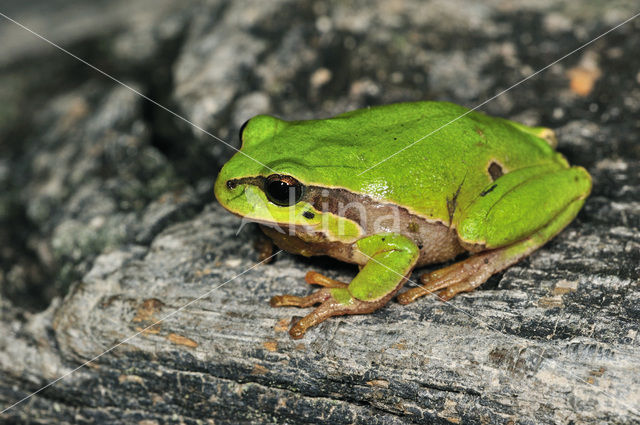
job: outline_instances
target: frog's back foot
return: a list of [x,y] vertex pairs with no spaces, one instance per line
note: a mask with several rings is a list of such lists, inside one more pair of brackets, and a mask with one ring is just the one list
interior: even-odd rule
[[510,125],[518,129],[523,132],[531,134],[544,140],[553,148],[557,148],[557,139],[555,133],[552,129],[545,127],[537,126],[539,127],[533,127],[529,126],[513,121],[507,121]]
[[507,246],[479,253],[447,267],[427,273],[421,276],[421,286],[412,288],[396,297],[400,304],[409,304],[418,298],[435,292],[441,300],[448,301],[457,294],[475,289],[487,280],[490,276],[503,270],[527,256],[543,245],[572,221],[584,203],[584,199],[578,199],[573,201],[544,227],[527,238]]
[[545,140],[549,145],[555,149],[557,147],[558,141],[557,143],[557,138],[555,133],[552,129],[544,127],[534,127],[534,130],[536,130],[538,134],[537,135],[541,138]]

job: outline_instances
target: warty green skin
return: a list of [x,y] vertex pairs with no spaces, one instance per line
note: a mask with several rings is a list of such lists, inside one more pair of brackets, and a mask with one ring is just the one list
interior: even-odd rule
[[[252,118],[243,129],[241,150],[222,168],[215,186],[216,197],[230,212],[265,223],[304,224],[302,213],[312,208],[304,203],[291,207],[280,207],[270,204],[267,209],[256,207],[261,202],[269,203],[259,187],[249,184],[228,188],[227,181],[276,174],[291,176],[306,186],[340,189],[404,208],[412,214],[432,222],[444,224],[457,233],[460,244],[473,252],[509,246],[500,262],[502,268],[532,251],[530,242],[520,250],[517,244],[544,230],[545,237],[536,241],[535,250],[571,221],[590,192],[591,183],[589,174],[580,167],[570,167],[567,162],[551,145],[548,129],[529,127],[503,119],[492,117],[447,102],[417,102],[394,104],[351,111],[328,119],[289,122],[263,115]],[[356,249],[371,260],[354,280],[360,289],[355,299],[371,302],[388,298],[416,262],[415,244],[405,235],[391,235],[395,245],[391,248],[377,235],[360,235],[356,224],[351,231],[336,232],[337,224],[346,218],[332,216],[333,230],[325,235],[328,239],[357,244]],[[363,243],[367,252],[375,254],[372,244],[380,251],[394,252],[400,265],[391,268],[398,276],[381,275],[379,267],[367,267],[376,260],[363,252]],[[367,297],[361,289],[363,280],[370,280],[376,296]],[[327,212],[314,210],[317,220]],[[349,303],[342,293],[341,303]],[[571,214],[561,214],[569,208]],[[369,239],[378,236],[373,243]]]
[[[247,156],[236,154],[223,170],[220,179],[273,174],[273,172],[250,158],[254,158],[279,173],[293,176],[304,184],[346,189],[407,208],[418,215],[448,224],[450,218],[447,203],[461,186],[453,219],[454,223],[466,205],[475,199],[492,181],[488,169],[491,162],[496,161],[502,166],[504,172],[534,165],[553,165],[559,168],[567,168],[566,160],[552,148],[546,140],[524,131],[510,121],[472,112],[450,124],[405,150],[398,151],[467,112],[466,108],[446,102],[420,102],[416,103],[401,103],[352,111],[329,119],[287,122],[268,116],[258,116],[249,121],[244,131],[242,149]],[[361,175],[358,174],[390,156],[390,158]]]

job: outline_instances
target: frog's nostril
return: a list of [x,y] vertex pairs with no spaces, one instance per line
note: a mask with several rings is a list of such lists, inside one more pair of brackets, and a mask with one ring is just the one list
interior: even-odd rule
[[235,180],[228,180],[226,183],[227,188],[230,190],[232,190],[236,188],[237,186],[237,180],[233,179]]

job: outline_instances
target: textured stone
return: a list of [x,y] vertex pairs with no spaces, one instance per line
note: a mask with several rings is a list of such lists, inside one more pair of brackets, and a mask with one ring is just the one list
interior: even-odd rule
[[[346,281],[355,275],[357,268],[327,259],[305,259],[281,252],[273,263],[256,266],[258,227],[244,225],[212,201],[211,187],[218,167],[234,152],[176,117],[59,54],[22,56],[13,63],[0,53],[0,115],[0,175],[0,409],[94,358],[98,358],[6,413],[1,420],[38,423],[365,423],[633,423],[639,421],[640,221],[640,98],[638,46],[640,22],[632,22],[487,104],[482,111],[558,130],[559,149],[572,163],[586,166],[593,177],[593,192],[576,220],[548,245],[477,289],[445,303],[429,297],[405,307],[394,302],[372,315],[333,318],[310,330],[304,340],[292,341],[287,334],[290,319],[309,310],[270,308],[268,298],[281,293],[308,294],[303,274],[312,269]],[[327,116],[357,107],[403,100],[438,99],[474,107],[635,13],[633,2],[617,2],[616,6],[568,2],[432,1],[282,2],[199,2],[168,13],[144,14],[153,24],[75,35],[72,50],[236,147],[238,126],[251,115],[265,112],[289,119]]]

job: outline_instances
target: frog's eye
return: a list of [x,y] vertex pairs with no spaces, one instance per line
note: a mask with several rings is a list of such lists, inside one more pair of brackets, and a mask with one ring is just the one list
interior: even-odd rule
[[290,206],[299,202],[303,194],[304,186],[294,178],[290,176],[274,174],[267,177],[265,184],[265,192],[268,199],[273,203],[280,206]]

